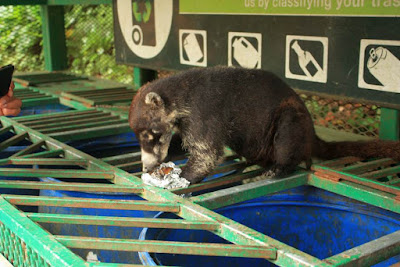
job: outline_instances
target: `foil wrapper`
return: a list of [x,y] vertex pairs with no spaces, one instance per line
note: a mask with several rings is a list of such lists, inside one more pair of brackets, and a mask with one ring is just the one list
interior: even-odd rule
[[184,178],[180,176],[182,170],[172,162],[163,163],[156,169],[151,173],[143,173],[141,177],[142,181],[146,184],[167,189],[181,188],[185,188],[189,186],[190,182]]

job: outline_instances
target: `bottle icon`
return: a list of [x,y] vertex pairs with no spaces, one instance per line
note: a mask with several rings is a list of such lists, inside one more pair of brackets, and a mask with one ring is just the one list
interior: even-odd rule
[[[325,80],[325,77],[323,69],[321,67],[315,59],[313,55],[308,51],[303,50],[298,43],[297,39],[292,45],[291,48],[294,50],[298,57],[298,63],[300,67],[304,73],[309,79],[310,80]],[[313,73],[310,72],[314,69]]]

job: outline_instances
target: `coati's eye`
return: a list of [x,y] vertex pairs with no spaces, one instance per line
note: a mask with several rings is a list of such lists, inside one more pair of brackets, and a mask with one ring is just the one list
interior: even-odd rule
[[153,134],[152,134],[147,131],[144,131],[140,133],[140,138],[143,140],[148,142],[153,140],[154,138]]

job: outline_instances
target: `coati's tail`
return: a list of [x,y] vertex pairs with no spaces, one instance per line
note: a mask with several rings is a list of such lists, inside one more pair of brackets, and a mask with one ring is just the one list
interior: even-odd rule
[[367,141],[361,141],[331,142],[327,142],[320,139],[317,136],[314,141],[313,148],[313,156],[315,156],[324,159],[332,159],[340,157],[349,156],[353,156],[358,157],[363,159],[370,158],[391,158],[395,160],[400,161],[400,142],[396,141],[385,141],[381,140]]

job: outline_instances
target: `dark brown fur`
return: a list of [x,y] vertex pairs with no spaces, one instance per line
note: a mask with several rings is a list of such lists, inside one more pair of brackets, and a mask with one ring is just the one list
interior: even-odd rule
[[[316,156],[326,159],[344,156],[356,156],[364,158],[375,157],[391,157],[400,161],[400,144],[396,142],[377,141],[367,142],[348,142],[328,143],[321,140],[316,136],[310,115],[303,102],[291,88],[275,75],[267,71],[220,67],[187,70],[169,77],[157,80],[142,87],[132,102],[130,113],[130,123],[146,153],[153,153],[155,144],[160,137],[170,135],[173,129],[181,135],[184,147],[190,152],[189,162],[181,175],[193,183],[201,181],[221,160],[224,146],[229,146],[240,155],[245,157],[250,161],[272,170],[277,175],[291,173],[300,162],[305,161],[308,167],[311,165],[311,157]],[[145,131],[151,133],[162,133],[151,142],[141,140],[140,135]],[[150,91],[156,96],[145,100]],[[159,155],[155,155],[160,162],[166,159]]]

